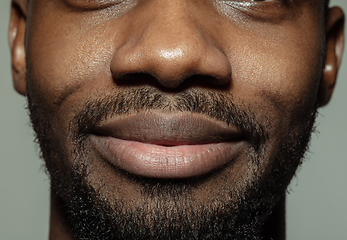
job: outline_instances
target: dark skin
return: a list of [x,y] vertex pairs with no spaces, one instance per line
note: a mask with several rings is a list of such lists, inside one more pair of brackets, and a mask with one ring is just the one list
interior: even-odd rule
[[[74,145],[69,135],[76,133],[71,128],[73,117],[83,110],[85,102],[132,89],[151,87],[170,99],[177,94],[189,90],[206,91],[218,94],[232,94],[236,106],[245,105],[252,109],[258,123],[267,126],[268,138],[259,146],[266,150],[258,166],[249,165],[248,138],[242,134],[240,138],[231,140],[242,153],[233,155],[233,165],[223,164],[229,160],[220,160],[223,166],[218,173],[201,181],[189,192],[190,196],[203,205],[209,202],[208,196],[220,196],[221,203],[227,198],[225,189],[241,193],[249,179],[261,179],[276,167],[275,157],[282,141],[292,131],[301,135],[303,127],[296,120],[308,121],[309,112],[328,103],[332,94],[341,60],[344,42],[343,32],[344,14],[339,7],[324,10],[324,1],[307,0],[299,1],[261,1],[257,2],[243,1],[177,0],[173,1],[159,0],[121,2],[118,6],[114,1],[58,0],[13,0],[9,33],[9,38],[12,54],[12,70],[14,87],[19,94],[31,96],[32,103],[39,106],[39,111],[44,112],[51,129],[49,133],[57,144],[50,152],[63,152],[58,156],[45,158],[46,162],[57,162],[58,166],[67,166],[72,169],[76,161],[73,156]],[[97,190],[103,183],[110,194],[109,203],[117,198],[130,203],[128,208],[139,206],[146,200],[141,193],[141,186],[119,174],[103,161],[102,155],[92,143],[97,133],[88,133],[85,147],[92,150],[83,156],[91,161],[88,168],[93,169],[88,177],[89,184]],[[173,179],[194,178],[216,170],[213,164],[203,165],[193,159],[194,164],[201,165],[199,170],[182,166],[178,160],[175,168],[160,165],[159,170],[126,162],[116,163],[116,167],[136,175],[164,180],[166,175]],[[276,201],[273,205],[274,210],[265,223],[262,234],[277,239],[285,239],[284,223],[285,189],[294,173],[299,161],[281,159],[284,165],[294,165],[283,174],[283,184],[276,194]],[[62,211],[61,201],[52,189],[51,206],[50,240],[73,239],[71,229]],[[173,122],[172,114],[176,114],[184,120],[187,116],[200,120],[200,114],[211,125],[222,125],[227,131],[239,127],[235,122],[227,126],[219,120],[209,118],[204,114],[169,112],[159,109],[159,117],[164,123]],[[175,142],[169,137],[165,141],[153,144],[165,147],[172,145],[176,147],[187,141],[192,145],[200,145],[189,138]],[[107,121],[118,121],[122,117],[114,116]],[[141,110],[130,112],[131,116],[145,112]],[[157,204],[156,199],[151,199],[149,204]],[[157,113],[158,109],[150,109],[150,113]],[[62,196],[63,201],[67,201],[68,197]],[[183,136],[191,134],[185,130]]]

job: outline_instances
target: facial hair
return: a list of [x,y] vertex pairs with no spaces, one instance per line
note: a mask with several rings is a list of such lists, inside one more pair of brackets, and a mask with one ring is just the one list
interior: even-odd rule
[[[31,119],[51,181],[51,187],[69,224],[76,239],[98,239],[102,240],[125,239],[248,239],[261,239],[262,226],[280,197],[284,195],[286,188],[305,153],[310,137],[316,113],[316,108],[301,112],[296,129],[285,133],[276,153],[269,159],[263,159],[267,150],[263,143],[268,139],[268,131],[271,127],[271,121],[260,122],[268,117],[259,115],[249,106],[245,104],[236,105],[232,95],[201,90],[187,90],[169,97],[153,87],[140,87],[108,96],[85,101],[81,110],[69,124],[73,148],[73,165],[66,164],[64,152],[55,140],[51,128],[50,117],[46,116],[44,109],[39,102],[32,102],[29,90],[28,103]],[[251,160],[252,176],[241,180],[240,186],[231,186],[225,181],[224,191],[229,197],[201,203],[195,201],[191,193],[193,189],[197,190],[203,181],[212,181],[220,176],[223,169],[219,169],[206,175],[187,179],[155,179],[135,176],[115,167],[114,172],[120,176],[141,186],[143,199],[147,199],[134,207],[117,197],[117,193],[109,192],[107,185],[96,189],[91,182],[89,177],[92,171],[88,154],[87,137],[97,123],[117,115],[123,115],[152,110],[159,110],[165,112],[189,112],[201,114],[239,127],[250,144],[248,155]],[[266,161],[273,163],[267,169],[259,171],[261,164]]]

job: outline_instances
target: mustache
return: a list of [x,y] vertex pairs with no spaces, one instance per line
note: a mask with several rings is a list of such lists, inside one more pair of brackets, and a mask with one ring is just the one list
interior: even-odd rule
[[176,93],[166,93],[149,86],[133,88],[120,91],[112,95],[103,96],[97,99],[90,99],[86,101],[81,110],[74,118],[70,127],[78,126],[78,136],[84,136],[89,134],[100,122],[116,116],[123,115],[149,110],[159,110],[163,112],[188,112],[205,115],[213,119],[227,123],[228,125],[233,124],[239,127],[248,142],[257,150],[268,138],[268,132],[266,126],[259,123],[255,114],[250,107],[243,104],[236,105],[232,94],[211,91],[200,89],[189,89]]

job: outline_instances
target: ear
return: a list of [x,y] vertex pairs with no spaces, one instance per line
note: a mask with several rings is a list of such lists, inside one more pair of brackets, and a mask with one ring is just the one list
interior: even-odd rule
[[340,66],[342,58],[344,45],[344,22],[345,20],[343,11],[339,7],[334,7],[329,9],[326,15],[326,57],[325,66],[323,72],[322,82],[320,88],[318,103],[320,107],[326,105],[329,101],[332,95],[336,81],[338,70]]
[[28,0],[12,0],[11,10],[11,14],[9,30],[9,42],[11,50],[12,62],[12,69],[13,83],[14,87],[19,94],[26,95],[26,71],[25,50],[24,46],[25,30],[26,23],[27,13]]

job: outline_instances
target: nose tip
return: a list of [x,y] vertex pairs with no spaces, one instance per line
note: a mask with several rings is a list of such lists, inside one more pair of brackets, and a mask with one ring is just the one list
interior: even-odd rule
[[188,21],[186,17],[178,17],[177,13],[173,16],[160,21],[157,19],[144,24],[139,23],[139,32],[131,32],[125,41],[114,53],[111,64],[111,72],[116,79],[126,79],[123,81],[130,81],[129,78],[123,78],[123,76],[138,73],[150,74],[163,88],[176,88],[180,86],[192,76],[209,76],[206,78],[201,78],[201,81],[208,81],[208,84],[215,85],[222,85],[228,83],[231,78],[231,67],[227,57],[213,42],[206,32],[204,33],[194,24]]
[[174,48],[170,48],[170,47],[158,49],[155,51],[160,65],[157,69],[153,69],[153,74],[163,86],[169,87],[173,88],[179,86],[185,78],[189,77],[192,73],[188,66],[196,63],[192,62],[195,60],[188,56],[185,48],[181,44],[181,46]]
[[187,50],[182,46],[174,48],[170,48],[170,47],[158,49],[155,51],[160,65],[152,67],[152,74],[162,86],[169,88],[175,88],[181,85],[182,82],[192,74],[192,68],[188,67],[189,65],[193,65],[194,63],[192,58],[187,56]]
[[[133,73],[144,73],[153,76],[159,84],[166,88],[177,88],[190,77],[195,75],[208,76],[208,78],[203,78],[204,80],[208,79],[208,84],[217,85],[223,85],[229,82],[231,77],[231,70],[226,57],[216,49],[207,49],[211,52],[203,52],[193,47],[184,47],[180,46],[175,48],[163,48],[150,50],[147,48],[145,52],[134,48],[123,53],[119,49],[117,56],[112,59],[114,60],[112,72],[116,79],[122,79],[122,76],[129,75]],[[124,78],[128,80],[129,82],[129,78]]]
[[159,65],[153,68],[152,75],[159,81],[162,86],[170,88],[174,88],[178,87],[190,77],[195,75],[206,76],[210,77],[205,79],[209,79],[209,84],[218,85],[222,85],[228,82],[231,76],[230,66],[228,63],[228,59],[220,52],[214,48],[209,48],[205,46],[199,46],[199,44],[181,44],[175,48],[166,48],[158,49],[158,55]]

